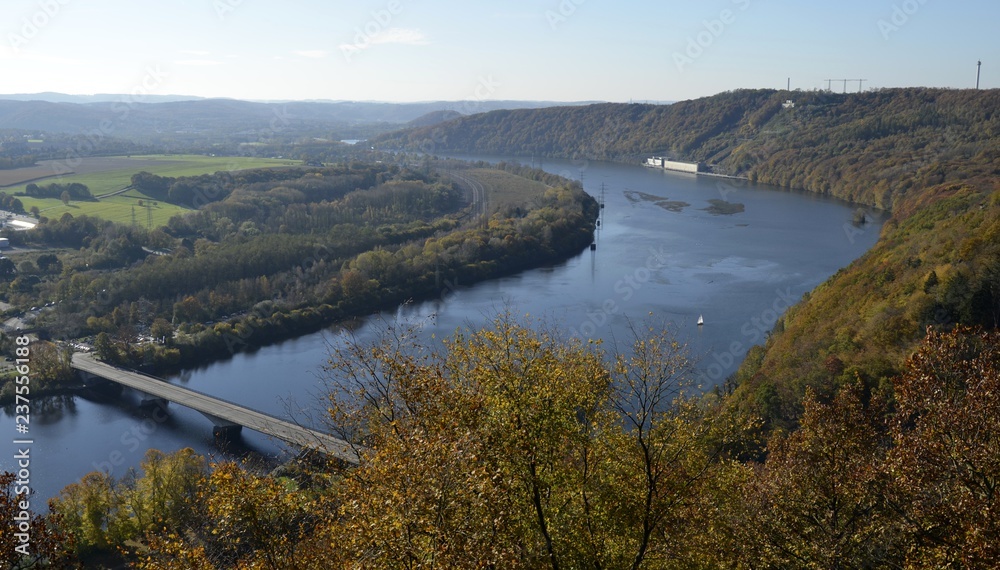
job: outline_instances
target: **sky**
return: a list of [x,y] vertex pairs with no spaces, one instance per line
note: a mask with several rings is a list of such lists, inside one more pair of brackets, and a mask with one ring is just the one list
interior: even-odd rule
[[0,8],[0,94],[58,92],[73,94],[124,93],[136,98],[167,94],[259,100],[316,100],[429,101],[433,100],[670,101],[690,99],[741,88],[769,88],[822,89],[847,90],[908,86],[974,88],[978,61],[983,60],[981,87],[1000,88],[1000,2],[993,0],[662,0],[657,2],[632,0],[232,0],[2,0]]

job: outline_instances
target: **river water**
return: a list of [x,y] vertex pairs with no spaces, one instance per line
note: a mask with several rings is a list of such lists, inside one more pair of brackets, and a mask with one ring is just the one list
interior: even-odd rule
[[[458,327],[479,326],[505,307],[555,325],[573,337],[602,339],[608,344],[629,345],[629,323],[647,320],[670,327],[699,361],[699,381],[705,389],[719,383],[735,370],[751,345],[762,343],[781,311],[874,245],[881,228],[881,215],[869,212],[876,222],[857,228],[850,222],[857,207],[832,199],[716,178],[674,173],[621,164],[545,161],[545,170],[584,181],[585,189],[605,202],[593,252],[589,249],[560,264],[474,285],[446,283],[440,298],[399,308],[396,313],[354,322],[349,333],[359,340],[369,339],[385,322],[397,319],[420,326],[429,342],[452,334]],[[284,444],[247,429],[236,443],[224,445],[214,441],[210,422],[198,413],[171,403],[168,413],[138,409],[139,396],[126,390],[120,397],[66,396],[32,402],[30,432],[31,486],[36,492],[33,509],[45,511],[41,502],[90,471],[100,468],[117,476],[138,465],[150,447],[168,452],[187,447],[217,459],[248,457],[273,461],[292,453]],[[295,339],[183,373],[170,380],[272,414],[289,415],[301,423],[316,425],[323,413],[318,398],[323,392],[321,368],[332,344],[341,343],[347,334],[341,326]],[[13,407],[6,407],[0,419],[1,469],[14,470],[17,449]],[[724,211],[713,210],[711,200],[725,200]]]

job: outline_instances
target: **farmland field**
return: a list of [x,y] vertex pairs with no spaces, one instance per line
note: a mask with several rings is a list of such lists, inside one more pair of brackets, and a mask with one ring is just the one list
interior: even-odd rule
[[[98,201],[74,201],[65,206],[59,199],[43,199],[18,196],[27,211],[36,205],[44,217],[55,218],[68,212],[74,215],[86,214],[122,223],[136,223],[155,227],[165,224],[170,217],[187,209],[181,206],[160,202],[153,202],[146,196],[134,190],[122,191],[129,186],[133,174],[144,171],[163,176],[175,177],[200,175],[218,171],[300,165],[300,161],[238,157],[216,157],[192,155],[152,155],[136,157],[104,157],[84,158],[76,164],[68,165],[59,161],[42,161],[34,167],[0,171],[0,185],[7,184],[2,190],[9,194],[23,193],[25,185],[30,181],[42,184],[55,182],[65,184],[75,182],[87,185],[94,196],[101,197]],[[66,171],[72,165],[72,174],[57,175],[53,173]]]
[[475,168],[467,170],[461,170],[461,174],[474,179],[483,185],[487,194],[489,203],[493,205],[528,205],[544,193],[548,187],[544,183],[528,179],[506,172],[494,169],[482,168]]

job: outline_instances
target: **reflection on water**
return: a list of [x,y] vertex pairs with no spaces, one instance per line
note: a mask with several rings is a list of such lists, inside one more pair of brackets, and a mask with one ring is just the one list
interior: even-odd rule
[[[560,264],[474,285],[448,283],[439,298],[408,305],[380,318],[358,319],[337,327],[186,372],[172,379],[192,388],[312,426],[324,413],[318,399],[325,389],[319,373],[331,346],[350,336],[361,341],[373,337],[381,319],[401,319],[421,325],[427,343],[436,343],[461,327],[476,327],[508,306],[542,320],[572,336],[602,339],[609,343],[628,343],[630,323],[648,319],[669,325],[699,360],[699,381],[705,388],[717,384],[734,371],[750,346],[763,342],[780,314],[803,295],[866,251],[878,238],[880,222],[857,228],[851,225],[854,207],[823,197],[624,165],[546,160],[545,170],[584,179],[587,191],[602,196],[605,204],[593,251],[587,250]],[[137,465],[150,446],[169,452],[188,446],[216,458],[273,457],[294,453],[281,443],[246,429],[237,441],[225,443],[213,439],[211,422],[196,412],[171,404],[166,411],[141,409],[141,396],[124,389],[120,396],[70,395],[32,402],[39,419],[32,425],[34,486],[44,498],[93,469],[111,469],[116,476]],[[6,410],[0,424],[2,433],[13,434],[13,410]],[[8,468],[13,451],[8,438],[2,466]],[[704,315],[705,326],[697,326],[698,315]]]

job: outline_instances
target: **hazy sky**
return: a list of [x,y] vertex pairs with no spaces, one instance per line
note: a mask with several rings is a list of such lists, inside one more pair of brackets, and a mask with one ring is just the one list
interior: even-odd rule
[[[173,94],[252,99],[332,99],[405,101],[477,99],[590,100],[683,100],[743,87],[784,88],[790,76],[793,89],[826,88],[826,78],[867,79],[864,88],[923,85],[962,88],[975,86],[977,60],[983,59],[982,87],[1000,87],[1000,3],[996,0],[662,0],[507,0],[503,1],[409,0],[1,0],[0,5],[0,93],[55,91],[76,94],[110,93]],[[843,81],[833,83],[834,90],[843,90]],[[846,86],[856,92],[856,80]]]

